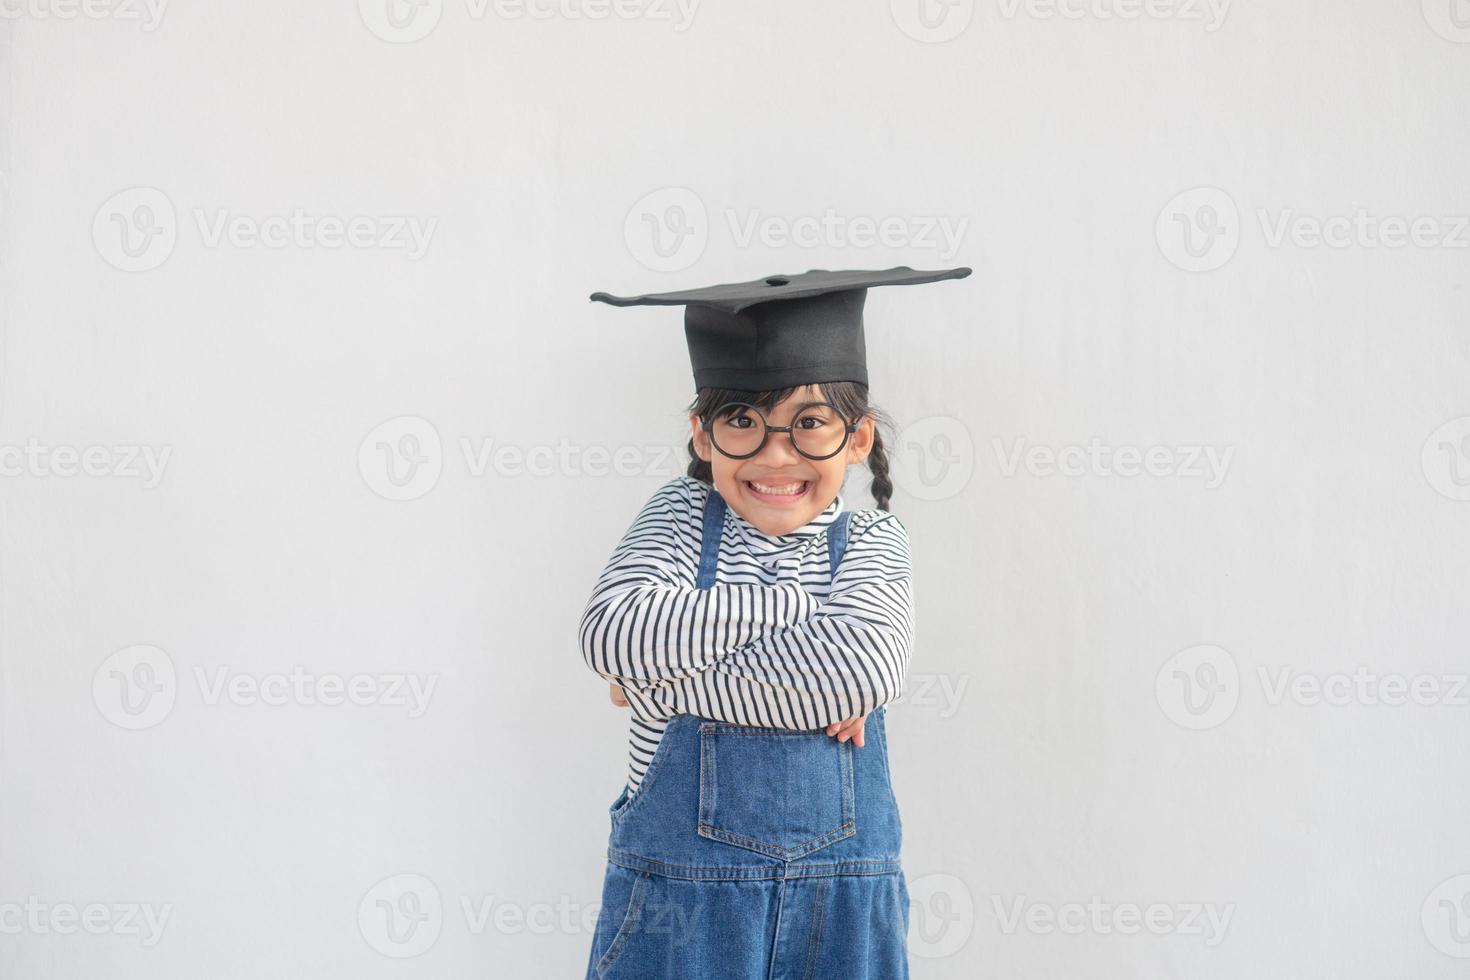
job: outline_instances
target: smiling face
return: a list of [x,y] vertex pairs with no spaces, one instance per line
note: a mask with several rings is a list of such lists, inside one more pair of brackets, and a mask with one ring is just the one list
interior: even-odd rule
[[[699,457],[711,464],[714,487],[738,515],[764,534],[783,535],[803,526],[824,510],[840,492],[848,465],[865,462],[873,445],[874,419],[864,415],[842,450],[826,459],[816,460],[798,453],[788,433],[772,433],[756,455],[735,460],[716,449],[697,416],[690,416],[692,442]],[[818,446],[829,436],[837,443],[843,421],[828,410],[813,409],[809,404],[823,399],[820,384],[801,387],[763,415],[771,426],[796,425],[803,448]],[[760,420],[744,411],[712,418],[716,441],[728,449],[748,438],[752,444],[759,440]]]

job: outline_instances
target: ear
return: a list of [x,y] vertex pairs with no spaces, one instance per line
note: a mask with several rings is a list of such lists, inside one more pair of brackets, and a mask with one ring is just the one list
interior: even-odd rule
[[871,414],[863,416],[856,429],[851,433],[846,449],[846,461],[849,465],[862,463],[866,461],[871,452],[874,443],[875,421]]
[[699,417],[691,414],[690,418],[691,432],[691,438],[695,452],[702,461],[711,463],[712,449],[707,432],[701,426]]

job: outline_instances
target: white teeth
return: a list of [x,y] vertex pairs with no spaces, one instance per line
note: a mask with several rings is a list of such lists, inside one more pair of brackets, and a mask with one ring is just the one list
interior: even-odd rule
[[753,481],[749,481],[751,486],[761,493],[777,495],[796,495],[802,492],[806,485],[805,481],[786,485],[776,486],[766,485]]

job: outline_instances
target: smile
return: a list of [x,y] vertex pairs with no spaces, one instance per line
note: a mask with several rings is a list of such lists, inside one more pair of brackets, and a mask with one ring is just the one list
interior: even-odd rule
[[808,489],[811,481],[802,481],[780,484],[768,484],[751,481],[745,481],[745,485],[759,497],[776,497],[789,499],[802,496]]

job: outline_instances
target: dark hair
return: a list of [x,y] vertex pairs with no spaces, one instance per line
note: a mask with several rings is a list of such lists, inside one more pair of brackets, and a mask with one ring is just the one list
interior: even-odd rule
[[[879,509],[888,511],[893,487],[890,475],[889,459],[882,435],[883,428],[893,431],[893,423],[886,413],[870,403],[867,386],[857,382],[841,381],[813,385],[846,419],[856,420],[870,414],[874,420],[873,444],[866,461],[872,476],[870,491]],[[762,411],[768,411],[805,385],[798,385],[758,392],[714,387],[699,388],[687,412],[705,419],[732,400],[752,404]],[[692,435],[687,446],[691,460],[686,474],[708,484],[713,484],[712,465],[698,456]]]

